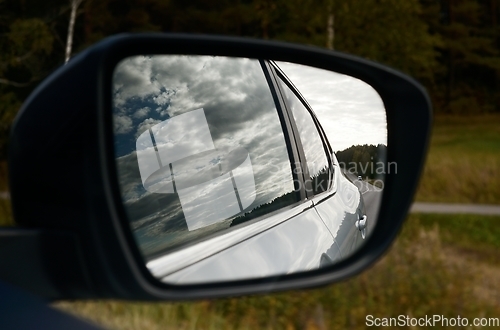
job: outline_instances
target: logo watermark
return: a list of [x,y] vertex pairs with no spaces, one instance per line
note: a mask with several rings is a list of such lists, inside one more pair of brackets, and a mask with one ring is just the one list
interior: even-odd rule
[[[337,174],[347,176],[349,181],[356,185],[360,191],[365,191],[377,189],[383,190],[385,186],[385,182],[384,178],[386,174],[397,174],[397,162],[391,162],[387,163],[382,161],[369,163],[364,165],[356,162],[345,163],[339,162],[339,166],[333,167],[333,171],[342,171]],[[330,175],[329,168],[325,166],[317,173],[311,177],[309,172],[309,178],[304,180],[293,178],[294,191],[306,190],[315,192],[327,190],[331,183],[335,178],[335,174]],[[268,167],[268,173],[272,176],[279,173],[290,173],[290,166],[278,160],[272,160]],[[298,176],[304,174],[300,162],[296,162],[292,167],[292,172]],[[274,182],[273,187],[275,188],[287,186],[291,183],[289,180],[282,182]],[[276,175],[276,177],[284,178],[287,175]],[[279,163],[284,165],[281,166],[275,165]],[[317,168],[313,164],[312,168]]]
[[380,318],[372,315],[367,315],[365,319],[365,325],[369,327],[373,326],[398,327],[422,327],[426,326],[435,327],[465,327],[469,326],[480,327],[485,327],[500,326],[500,318],[473,318],[472,320],[458,315],[454,317],[446,317],[443,315],[435,315],[430,316],[426,315],[422,317],[414,317],[407,315],[399,315],[396,317],[384,317]]
[[169,194],[177,194],[180,202],[185,220],[189,231],[212,225],[222,220],[242,212],[252,204],[256,197],[256,191],[253,167],[248,151],[241,147],[223,148],[219,149],[215,147],[205,114],[204,109],[200,108],[168,119],[158,123],[141,133],[136,142],[137,161],[142,182],[144,189],[152,193]]
[[361,173],[370,173],[374,175],[396,174],[397,174],[397,162],[384,162],[380,161],[376,162],[371,161],[364,164],[360,162],[349,162],[347,163],[343,162],[339,162],[340,167],[344,168],[348,172],[352,174]]

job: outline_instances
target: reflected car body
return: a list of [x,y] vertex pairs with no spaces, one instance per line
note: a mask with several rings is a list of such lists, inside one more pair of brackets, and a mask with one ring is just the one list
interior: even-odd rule
[[[313,121],[328,159],[328,187],[323,191],[316,191],[314,195],[257,218],[238,224],[238,219],[234,219],[231,228],[221,231],[210,237],[176,251],[147,260],[147,267],[155,277],[168,284],[190,284],[247,279],[281,275],[316,269],[337,262],[353,253],[363,243],[365,236],[357,224],[359,220],[366,219],[363,197],[358,188],[344,175],[320,125],[308,103],[291,82],[275,63],[266,61],[268,69],[286,84],[307,110]],[[289,108],[290,100],[281,92],[279,100]]]
[[[172,254],[150,261],[147,266],[155,276],[160,277],[165,282],[183,284],[202,282],[256,278],[316,269],[328,265],[348,256],[363,242],[363,238],[355,225],[364,209],[363,200],[357,188],[340,174],[339,184],[351,192],[336,193],[331,191],[310,201],[303,203],[277,215],[206,241]],[[350,207],[345,204],[350,202]]]

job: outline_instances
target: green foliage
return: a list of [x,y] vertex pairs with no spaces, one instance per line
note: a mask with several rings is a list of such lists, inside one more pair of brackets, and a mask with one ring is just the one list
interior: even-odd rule
[[438,116],[435,121],[429,153],[416,197],[418,201],[436,202],[500,204],[500,115],[484,115],[482,116],[470,116],[462,118],[454,116]]
[[45,22],[37,18],[30,19],[16,19],[10,26],[10,32],[6,35],[10,42],[10,50],[14,53],[20,54],[27,53],[37,53],[39,52],[49,54],[52,50],[52,44],[54,38]]
[[428,24],[421,18],[422,10],[420,3],[416,0],[406,1],[392,0],[340,1],[336,0],[334,10],[336,19],[335,26],[336,33],[335,46],[337,50],[348,52],[387,64],[414,76],[429,82],[433,80],[434,72],[437,68],[437,48],[443,44],[440,36],[428,32]]
[[[219,1],[200,0],[85,0],[77,12],[73,48],[76,53],[109,35],[124,32],[159,31],[209,33],[255,37],[296,42],[324,47],[331,41],[335,49],[365,57],[394,67],[414,76],[427,86],[437,111],[460,114],[500,112],[500,28],[498,24],[499,6],[495,1],[463,0],[449,1],[427,0],[365,0],[361,1],[335,0],[226,0]],[[0,94],[9,99],[3,110],[14,113],[35,85],[64,60],[64,50],[69,18],[69,4],[67,0],[26,1],[2,0],[0,6]],[[328,22],[332,22],[333,39],[329,41]],[[0,139],[0,150],[4,150],[5,134]],[[0,152],[0,159],[5,159],[5,152]]]
[[43,20],[36,18],[28,19],[15,19],[8,25],[8,30],[0,40],[0,46],[4,51],[0,52],[0,78],[3,78],[3,84],[12,85],[18,87],[23,87],[23,81],[18,81],[18,79],[24,79],[31,82],[41,78],[40,74],[43,70],[43,60],[46,56],[51,54],[53,47],[54,37],[48,26]]
[[385,171],[390,169],[384,165],[387,157],[387,146],[380,144],[376,146],[374,145],[368,145],[358,145],[352,146],[344,150],[336,152],[336,156],[340,166],[351,173],[372,179],[379,179],[383,180],[384,178]]
[[458,248],[483,260],[492,263],[499,264],[500,260],[497,252],[500,247],[500,226],[498,226],[499,216],[487,216],[460,214],[453,215],[443,214],[418,214],[419,223],[423,228],[430,229],[439,225],[442,241],[447,244],[451,244]]
[[79,19],[79,23],[75,32],[78,39],[77,49],[83,49],[100,40],[110,35],[125,32],[132,32],[161,31],[164,23],[174,14],[169,7],[169,1],[153,0],[85,0],[82,5],[82,15]]
[[7,155],[7,147],[8,137],[10,130],[11,124],[13,121],[17,110],[20,106],[20,102],[16,95],[12,92],[6,92],[2,93],[3,89],[0,84],[0,160],[5,159]]
[[0,24],[0,145],[0,160],[5,160],[7,155],[7,148],[8,136],[13,119],[23,100],[31,90],[47,73],[47,60],[53,51],[54,35],[46,21],[37,17],[26,18],[22,17],[16,17],[14,13],[4,10],[5,2],[1,1],[0,6],[2,20]]
[[440,64],[446,70],[436,77],[441,88],[435,90],[435,99],[439,110],[450,113],[462,114],[496,112],[500,110],[498,102],[498,87],[500,67],[500,56],[499,31],[497,23],[499,12],[495,5],[495,1],[458,0],[458,1],[445,1],[441,10],[442,19],[439,24],[434,23],[432,27],[443,39],[444,43],[441,49]]

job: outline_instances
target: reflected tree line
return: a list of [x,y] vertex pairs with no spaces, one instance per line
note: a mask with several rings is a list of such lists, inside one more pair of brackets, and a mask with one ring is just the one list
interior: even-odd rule
[[[225,220],[221,219],[221,222],[193,231],[189,232],[186,225],[182,211],[178,212],[167,211],[158,209],[157,216],[149,218],[147,221],[136,221],[141,223],[133,224],[136,230],[141,228],[145,230],[150,238],[159,237],[163,238],[156,241],[154,245],[144,247],[145,256],[148,260],[163,254],[167,250],[179,247],[181,245],[188,245],[223,229],[229,224],[229,227],[233,227],[268,214],[287,206],[293,204],[299,200],[298,191],[294,190],[273,199],[272,201],[254,206],[248,211],[235,217]],[[331,177],[329,168],[326,166],[315,175],[310,178],[311,184],[311,188],[314,194],[318,194],[328,189]],[[155,198],[154,205],[174,205],[169,209],[173,209],[179,205],[177,196],[173,194],[158,198],[157,193],[150,196]],[[149,212],[154,203],[148,203]],[[136,215],[137,219],[145,219],[142,216]],[[175,199],[177,203],[172,203],[171,199]],[[152,225],[156,228],[156,230],[152,230]],[[156,224],[161,221],[160,227]],[[183,208],[177,207],[177,211]]]
[[[201,228],[194,231],[188,231],[177,194],[152,194],[138,201],[133,204],[144,204],[147,208],[147,213],[144,212],[145,207],[138,207],[132,208],[135,213],[130,215],[132,219],[137,219],[131,224],[135,231],[143,229],[145,235],[153,239],[149,244],[147,243],[142,247],[145,258],[150,260],[165,253],[165,251],[177,248],[184,245],[188,245],[219,231],[227,227],[233,227],[271,213],[282,208],[295,203],[299,200],[299,192],[295,190],[284,194],[276,198],[269,202],[252,206],[250,210],[235,217],[225,220],[221,219],[219,223]],[[326,166],[315,175],[310,178],[311,188],[314,194],[318,194],[325,191],[329,188],[331,177],[329,168]],[[155,216],[147,216],[154,209],[156,209]],[[168,209],[164,209],[164,205],[169,205]],[[159,240],[154,238],[162,238]]]
[[385,173],[396,172],[397,170],[397,164],[386,164],[387,154],[387,146],[382,144],[372,145],[364,144],[366,145],[354,145],[344,150],[336,152],[336,156],[340,166],[346,171],[355,175],[361,176],[365,179],[380,180],[384,180]]
[[[177,194],[166,194],[162,197],[161,194],[152,194],[150,199],[155,198],[156,200],[148,205],[150,212],[156,205],[157,211],[154,216],[139,218],[132,224],[135,234],[141,236],[139,240],[141,246],[141,250],[146,260],[151,260],[166,253],[167,252],[196,242],[229,227],[233,227],[277,210],[294,203],[298,200],[297,192],[292,191],[274,199],[270,202],[251,207],[251,210],[232,218],[227,219],[223,219],[219,222],[190,232],[187,227],[186,222]],[[162,205],[170,205],[167,210],[161,209]]]
[[[232,227],[259,217],[280,209],[286,206],[297,202],[299,197],[298,191],[292,191],[274,199],[270,202],[259,205],[255,207],[251,210],[233,219],[231,226]],[[325,165],[317,174],[310,177],[310,188],[314,195],[316,195],[325,191],[329,188],[331,177],[329,168]],[[300,185],[296,188],[300,189]]]
[[233,219],[230,226],[232,227],[270,213],[281,208],[291,204],[297,201],[297,192],[292,191],[274,199],[270,202],[258,205],[251,210]]

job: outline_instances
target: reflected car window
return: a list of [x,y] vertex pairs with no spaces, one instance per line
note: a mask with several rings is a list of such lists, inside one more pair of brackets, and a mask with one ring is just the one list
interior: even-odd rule
[[311,183],[311,188],[314,194],[317,194],[327,190],[329,186],[330,170],[327,157],[323,145],[321,138],[311,115],[303,103],[286,83],[280,79],[281,86],[288,104],[291,109],[297,126],[304,151]]
[[113,79],[113,112],[115,155],[122,198],[135,238],[145,259],[153,258],[217,232],[250,220],[297,201],[288,153],[276,107],[259,60],[204,56],[173,56],[155,55],[130,57],[120,62],[115,69]]

